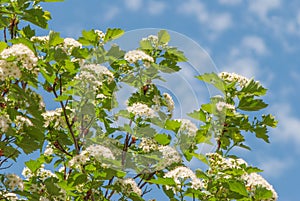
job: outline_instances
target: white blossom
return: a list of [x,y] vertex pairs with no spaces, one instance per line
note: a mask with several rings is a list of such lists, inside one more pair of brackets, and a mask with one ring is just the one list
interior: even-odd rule
[[238,83],[240,87],[245,87],[246,85],[249,81],[249,79],[243,76],[239,75],[235,73],[221,72],[220,74],[219,72],[219,77],[225,81],[228,82],[236,82]]
[[152,151],[154,151],[158,150],[158,145],[156,141],[151,138],[144,138],[144,136],[141,140],[140,145],[139,143],[139,148],[143,150],[143,152],[148,153]]
[[152,118],[156,116],[155,113],[156,112],[145,104],[141,103],[135,103],[131,106],[128,106],[127,108],[128,112],[133,113],[133,114],[141,117]]
[[235,110],[235,106],[224,102],[222,101],[221,101],[216,104],[216,108],[219,112],[223,111],[224,108],[229,110],[233,110],[234,111]]
[[196,125],[189,120],[187,119],[177,119],[175,120],[181,122],[181,125],[178,132],[181,132],[179,133],[184,134],[190,137],[192,137],[196,136],[196,133],[198,129]]
[[14,174],[8,174],[6,175],[6,179],[5,183],[10,189],[15,190],[13,189],[17,188],[22,191],[23,191],[24,187],[24,185],[22,179],[18,176]]
[[15,124],[19,127],[23,127],[24,125],[29,126],[33,126],[33,125],[30,119],[26,117],[19,115],[17,116],[16,117]]
[[[2,69],[7,68],[11,69],[18,68],[19,66],[24,68],[28,70],[32,70],[33,68],[37,66],[38,59],[35,55],[32,50],[31,50],[26,46],[22,44],[15,44],[10,47],[6,49],[5,49],[0,53],[0,57],[4,60],[5,60],[11,57],[14,57],[14,61],[7,61],[7,65],[9,66],[2,66],[1,64]],[[10,70],[13,72],[16,70]]]
[[168,111],[171,112],[174,110],[174,102],[170,94],[166,93],[163,93],[163,95],[167,104]]
[[180,154],[172,147],[170,146],[159,146],[158,149],[162,154],[162,159],[160,163],[161,164],[160,167],[162,169],[171,165],[175,163],[178,163],[182,161]]
[[138,195],[142,195],[142,191],[138,186],[135,181],[131,178],[127,178],[125,179],[121,179],[117,180],[116,184],[120,186],[121,188],[121,192],[125,194],[126,195],[130,195],[130,193],[136,193]]
[[128,52],[127,52],[124,57],[125,60],[132,64],[133,64],[139,61],[143,61],[146,67],[150,66],[149,65],[149,63],[153,63],[154,61],[154,59],[150,56],[148,55],[144,52],[140,50],[133,50]]
[[104,33],[100,30],[95,30],[95,32],[98,36],[101,42],[102,41],[103,41],[105,37],[105,33]]
[[114,160],[115,158],[113,154],[110,149],[101,145],[91,145],[84,151],[87,151],[90,156],[94,157],[94,158],[99,160],[100,159],[103,157],[105,158]]
[[33,36],[33,38],[32,36],[30,40],[33,42],[47,43],[49,40],[49,36]]
[[54,152],[54,151],[51,145],[49,144],[48,143],[44,151],[44,155],[47,156],[51,156]]
[[10,120],[8,115],[4,114],[6,115],[1,115],[0,118],[0,128],[1,132],[6,132],[9,127]]
[[66,50],[76,48],[74,47],[78,47],[81,48],[82,46],[83,45],[74,39],[72,38],[65,38],[64,41],[64,47]]
[[191,185],[192,183],[191,188],[192,188],[196,190],[202,189],[204,186],[203,182],[198,178],[196,176],[193,171],[186,167],[182,166],[180,166],[171,171],[167,172],[164,176],[164,178],[172,178],[176,184],[177,187],[175,188],[171,186],[166,186],[167,189],[172,189],[174,192],[175,193],[183,187],[182,185],[182,181],[185,180],[190,180]]
[[248,174],[244,174],[242,177],[242,179],[246,181],[246,187],[252,191],[256,191],[254,190],[258,187],[263,187],[269,190],[273,193],[273,195],[272,199],[264,200],[262,201],[276,201],[278,198],[278,196],[272,185],[267,182],[262,176],[256,173],[252,173]]
[[80,165],[82,165],[86,164],[87,161],[89,161],[89,157],[87,152],[85,151],[84,151],[80,154],[75,156],[69,161],[69,165],[72,167],[80,167]]
[[16,194],[14,193],[7,193],[3,195],[4,197],[10,201],[18,201],[18,198]]

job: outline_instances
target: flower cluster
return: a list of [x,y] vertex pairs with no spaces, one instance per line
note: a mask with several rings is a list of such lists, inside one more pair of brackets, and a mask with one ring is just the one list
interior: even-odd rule
[[265,188],[270,191],[271,191],[273,195],[272,199],[264,200],[266,201],[270,201],[277,200],[278,198],[278,196],[272,185],[267,182],[262,176],[256,173],[252,173],[248,174],[244,174],[242,177],[242,179],[246,181],[246,187],[252,192],[253,192],[257,189],[255,188],[261,187]]
[[186,135],[190,137],[192,137],[196,136],[196,133],[198,129],[196,125],[189,120],[187,119],[177,119],[175,120],[181,122],[181,124],[180,128],[178,132],[182,134]]
[[6,132],[9,127],[10,120],[8,115],[1,115],[0,118],[0,128],[1,132]]
[[[78,155],[74,156],[69,162],[69,165],[72,167],[80,167],[80,165],[83,165],[87,163],[91,158],[89,157],[94,157],[94,159],[98,161],[102,161],[102,159],[110,159],[114,160],[115,158],[113,154],[110,149],[101,145],[91,145],[88,147]],[[103,165],[105,165],[104,163]]]
[[127,178],[125,179],[121,179],[117,180],[116,184],[121,187],[121,192],[128,196],[132,193],[134,193],[138,195],[142,195],[142,191],[141,190],[136,183],[132,178]]
[[105,33],[104,33],[100,30],[95,30],[95,32],[98,36],[100,41],[102,42],[103,41],[105,37]]
[[169,44],[167,43],[161,43],[161,41],[159,45],[159,40],[157,36],[155,35],[150,35],[147,37],[142,39],[142,41],[149,41],[153,47],[158,48],[160,46],[162,47],[160,48],[164,48]]
[[218,102],[216,105],[216,109],[220,112],[222,112],[224,108],[229,110],[233,110],[234,111],[235,110],[235,106],[224,102],[222,101]]
[[48,143],[44,151],[44,155],[47,156],[51,156],[54,152],[54,151],[51,145],[49,144]]
[[0,191],[0,197],[4,196],[2,197],[7,198],[3,200],[15,201],[18,201],[19,200],[16,194],[14,193],[7,193]]
[[19,115],[17,117],[16,115],[15,123],[18,128],[23,128],[24,125],[29,126],[33,126],[33,125],[30,119],[26,117]]
[[88,152],[90,156],[94,157],[95,159],[100,161],[101,158],[105,158],[114,160],[115,158],[111,150],[108,148],[101,145],[89,145],[91,146],[87,147],[85,151],[87,151]]
[[77,75],[75,79],[80,81],[89,83],[93,88],[93,90],[97,90],[99,86],[100,87],[101,87],[104,81],[108,81],[109,83],[113,81],[114,77],[113,73],[104,66],[99,65],[95,64],[86,64],[81,67],[81,71],[79,75]]
[[22,44],[15,44],[10,47],[6,49],[3,50],[0,54],[0,80],[4,81],[7,77],[17,78],[17,79],[21,77],[21,70],[19,69],[26,69],[31,71],[35,73],[37,73],[36,71],[32,71],[37,65],[38,59],[32,51],[26,46]]
[[175,194],[177,192],[183,188],[182,183],[183,181],[190,180],[191,186],[192,189],[199,190],[205,187],[202,181],[196,177],[196,176],[193,171],[186,167],[182,166],[180,166],[171,171],[167,172],[164,176],[164,178],[171,178],[175,181],[176,185],[176,187],[168,186],[165,187],[168,189],[172,189]]
[[44,181],[48,178],[52,177],[57,178],[57,176],[52,172],[51,171],[44,168],[44,165],[40,165],[42,166],[34,173],[27,167],[24,168],[22,172],[22,175],[28,180],[32,178],[34,176],[38,177],[40,179],[38,180]]
[[141,117],[152,118],[156,116],[155,113],[156,112],[145,104],[141,103],[135,103],[131,106],[128,106],[127,109],[128,112],[133,113],[133,114]]
[[238,83],[240,87],[245,87],[249,80],[249,79],[243,76],[239,75],[235,73],[221,72],[220,74],[219,72],[219,77],[225,81],[230,83],[232,82],[236,82]]
[[168,112],[172,112],[174,109],[174,102],[170,94],[166,93],[163,93],[164,98],[167,104],[167,106]]
[[242,159],[225,158],[220,155],[221,154],[215,153],[209,153],[207,154],[208,160],[210,164],[211,171],[217,171],[217,172],[226,170],[231,169],[242,169],[241,165],[247,165],[247,163]]
[[[263,177],[256,173],[247,173],[246,170],[248,166],[246,162],[242,159],[225,158],[220,155],[221,154],[214,153],[211,153],[207,154],[210,165],[210,169],[208,170],[208,174],[213,175],[216,180],[219,177],[227,179],[232,178],[232,175],[231,175],[226,172],[230,172],[230,170],[235,169],[239,169],[240,178],[245,184],[250,194],[252,193],[253,194],[258,187],[263,187],[271,191],[273,195],[272,199],[264,200],[265,201],[276,201],[278,196],[277,195],[277,194],[273,188]],[[215,176],[217,175],[218,177]]]
[[70,38],[65,38],[64,41],[63,46],[66,51],[70,51],[75,48],[77,47],[80,48],[82,47],[82,44],[75,40],[76,39]]
[[58,108],[55,110],[47,111],[44,113],[42,113],[42,115],[45,121],[44,123],[44,127],[53,126],[53,128],[59,128],[57,127],[65,125],[65,122],[62,116],[62,108]]
[[6,175],[6,179],[5,183],[9,189],[10,188],[11,190],[15,190],[13,189],[17,188],[22,191],[23,191],[24,187],[24,185],[22,179],[18,176],[14,174],[8,174]]
[[162,154],[162,160],[160,162],[160,167],[158,168],[162,169],[171,165],[175,163],[180,163],[182,160],[180,155],[173,147],[169,146],[159,146],[158,149]]
[[49,36],[33,36],[33,38],[32,36],[30,40],[33,42],[38,42],[44,44],[44,43],[48,43],[49,39]]
[[152,62],[153,64],[154,60],[151,56],[148,55],[144,52],[140,50],[133,50],[128,52],[127,52],[124,57],[125,60],[132,64],[133,64],[139,61],[143,61],[146,67],[148,67]]
[[154,140],[151,138],[142,138],[140,144],[139,143],[139,148],[142,149],[143,152],[148,153],[152,151],[154,151],[158,150],[158,143]]

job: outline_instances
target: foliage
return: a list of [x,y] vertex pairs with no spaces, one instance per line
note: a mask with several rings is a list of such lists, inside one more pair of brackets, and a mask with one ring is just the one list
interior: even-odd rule
[[[268,91],[257,81],[231,73],[208,73],[195,77],[216,87],[223,96],[212,96],[209,103],[202,104],[198,110],[188,114],[192,119],[173,119],[173,112],[175,105],[171,95],[164,92],[155,84],[157,80],[163,81],[164,75],[180,72],[180,62],[188,62],[183,52],[175,47],[169,46],[170,35],[164,30],[141,40],[138,49],[125,52],[118,45],[109,43],[123,35],[123,30],[115,28],[108,28],[105,33],[98,30],[84,30],[78,40],[61,37],[59,33],[51,31],[48,36],[41,37],[35,36],[35,32],[26,21],[42,28],[47,28],[47,21],[51,18],[49,12],[43,10],[38,4],[42,2],[54,2],[60,0],[31,1],[21,0],[14,1],[2,0],[0,10],[1,14],[0,27],[5,32],[8,28],[10,35],[10,41],[4,34],[4,41],[0,43],[0,93],[0,166],[5,169],[8,161],[17,161],[20,154],[40,153],[37,159],[27,161],[23,173],[23,179],[13,174],[0,174],[0,200],[7,200],[134,200],[144,200],[145,194],[151,194],[151,188],[156,188],[164,193],[171,200],[185,200],[189,197],[200,200],[276,200],[277,196],[274,190],[257,172],[262,171],[255,167],[248,166],[246,162],[229,153],[234,147],[249,149],[245,141],[245,135],[252,133],[259,138],[269,143],[268,127],[276,127],[277,122],[272,115],[257,113],[268,105],[261,98]],[[198,169],[192,172],[183,161],[191,161],[194,157],[207,165],[207,170]],[[117,96],[123,85],[134,89],[124,106]],[[46,93],[53,96],[53,102],[58,105],[57,109],[52,111],[46,109],[41,95]],[[217,146],[213,153],[202,155],[198,150],[200,144],[212,144],[216,140]],[[22,30],[18,28],[19,21],[24,22]]]

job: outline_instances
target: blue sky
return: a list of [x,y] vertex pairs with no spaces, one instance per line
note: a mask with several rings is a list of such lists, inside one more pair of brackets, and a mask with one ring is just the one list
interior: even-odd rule
[[[219,71],[236,72],[248,77],[254,77],[262,82],[269,90],[266,99],[270,106],[265,112],[273,113],[279,121],[279,127],[270,131],[271,144],[267,144],[259,140],[250,139],[250,144],[254,150],[250,152],[237,150],[237,153],[244,157],[250,164],[256,165],[265,170],[263,174],[278,192],[280,201],[294,201],[299,199],[298,191],[300,178],[299,172],[300,166],[298,160],[300,153],[300,126],[299,101],[300,71],[299,67],[300,61],[300,1],[294,0],[285,1],[281,0],[219,0],[211,1],[189,0],[117,0],[113,1],[105,0],[91,0],[87,1],[77,0],[66,0],[65,2],[45,4],[42,6],[51,12],[53,19],[50,23],[49,29],[61,32],[61,36],[78,38],[82,29],[99,29],[104,31],[109,27],[118,27],[128,31],[145,28],[151,28],[168,29],[182,34],[196,42],[208,52]],[[49,31],[41,31],[37,34],[46,35]]]

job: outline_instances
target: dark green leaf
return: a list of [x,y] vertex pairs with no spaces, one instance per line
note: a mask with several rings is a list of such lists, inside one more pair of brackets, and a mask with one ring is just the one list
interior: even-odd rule
[[50,31],[49,36],[49,45],[52,46],[57,46],[58,44],[62,44],[64,41],[64,39],[60,37],[60,33],[52,31]]
[[266,93],[267,89],[264,88],[259,82],[255,81],[252,78],[247,84],[241,91],[243,93],[255,95],[259,96],[267,94]]
[[275,127],[276,127],[278,122],[273,115],[269,114],[267,115],[262,115],[262,123],[266,125],[274,128]]
[[273,194],[272,191],[268,190],[265,188],[261,187],[257,187],[255,191],[255,196],[254,194],[255,200],[266,200],[272,198]]
[[241,98],[239,103],[238,108],[245,111],[257,111],[262,109],[268,106],[268,104],[264,103],[263,100],[259,99],[254,99],[253,96],[245,96]]

